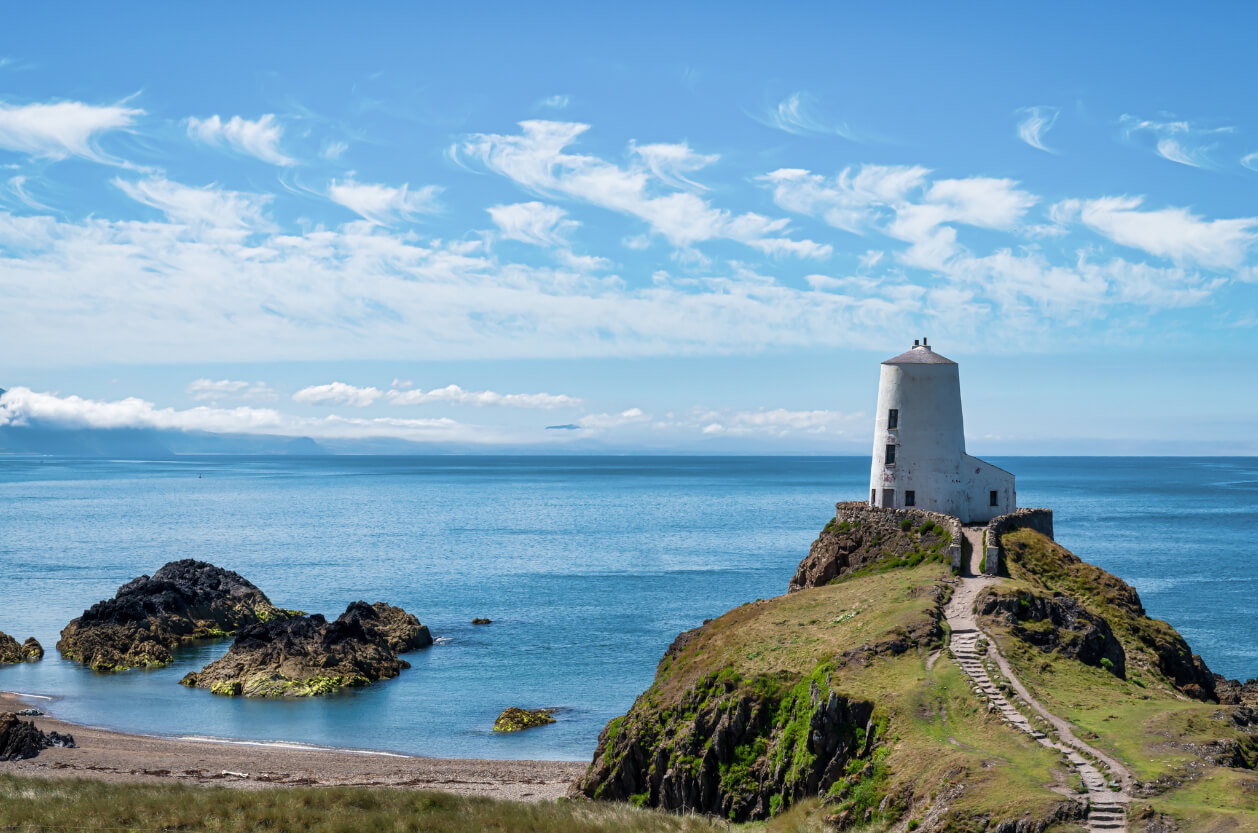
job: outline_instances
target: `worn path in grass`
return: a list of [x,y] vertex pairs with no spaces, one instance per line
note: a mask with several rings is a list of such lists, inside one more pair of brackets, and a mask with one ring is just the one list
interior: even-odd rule
[[[52,748],[26,761],[0,762],[0,773],[48,777],[72,777],[119,782],[170,782],[199,783],[253,789],[275,786],[363,786],[435,790],[493,798],[532,801],[553,800],[565,794],[569,785],[587,766],[580,762],[444,759],[356,752],[310,747],[279,746],[135,735],[70,724],[47,717],[35,717],[34,721],[42,730],[72,733],[78,749]],[[0,712],[43,705],[42,701],[0,693]]]
[[[1126,806],[1131,800],[1132,774],[1122,763],[1078,739],[1067,721],[1051,713],[1030,695],[990,638],[979,629],[975,608],[976,600],[984,588],[1000,582],[1000,578],[980,575],[977,568],[982,558],[982,528],[967,527],[963,530],[969,551],[954,593],[943,613],[951,628],[950,649],[964,672],[974,683],[976,693],[988,700],[1009,724],[1029,734],[1041,744],[1064,753],[1081,777],[1089,797],[1088,829],[1094,831],[1121,831],[1126,829]],[[983,662],[984,655],[994,662],[1004,680],[1015,692],[1021,708],[1014,706],[993,682]],[[1024,710],[1045,721],[1057,737],[1051,737],[1031,722]],[[1104,764],[1118,788],[1113,790],[1094,761]],[[979,638],[985,641],[984,651],[980,653]]]

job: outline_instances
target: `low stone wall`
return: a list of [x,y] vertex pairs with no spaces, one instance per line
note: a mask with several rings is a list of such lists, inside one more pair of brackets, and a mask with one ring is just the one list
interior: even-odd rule
[[915,527],[920,526],[928,519],[948,529],[954,543],[959,543],[962,539],[962,526],[958,518],[943,513],[913,508],[905,508],[895,509],[870,506],[867,502],[857,501],[836,503],[836,520],[840,522],[847,520],[854,524],[858,520],[876,525],[885,525],[898,528],[902,520],[906,518],[910,519]]
[[1007,514],[999,516],[991,520],[988,525],[988,542],[994,545],[998,543],[1001,535],[1014,529],[1029,528],[1042,534],[1050,539],[1054,539],[1053,524],[1053,513],[1051,509],[1041,508],[1022,508]]

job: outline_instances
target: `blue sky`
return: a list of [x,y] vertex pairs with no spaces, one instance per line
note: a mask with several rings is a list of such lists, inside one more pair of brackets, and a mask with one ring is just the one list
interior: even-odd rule
[[768,13],[762,4],[464,5],[363,4],[351,12],[292,4],[151,7],[145,14],[84,7],[68,15],[29,5],[11,8],[0,41],[0,363],[1,420],[348,437],[384,436],[465,446],[863,453],[869,443],[878,362],[923,335],[961,364],[970,446],[975,453],[1258,453],[1258,404],[1251,356],[1258,329],[1258,117],[1253,108],[1255,9],[1239,4],[1196,7],[1191,16],[1171,4],[1008,6],[798,4]]

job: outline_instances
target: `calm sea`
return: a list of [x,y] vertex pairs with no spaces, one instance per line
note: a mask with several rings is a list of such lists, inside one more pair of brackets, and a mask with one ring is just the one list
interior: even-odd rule
[[[745,601],[779,594],[838,499],[860,499],[867,489],[867,458],[479,457],[201,457],[149,462],[0,457],[0,629],[21,640],[33,633],[49,651],[43,663],[0,668],[0,688],[54,696],[49,710],[66,719],[131,731],[294,742],[440,756],[587,760],[604,722],[627,709],[652,678],[657,659],[676,634]],[[1150,613],[1173,623],[1215,671],[1231,676],[1258,676],[1258,459],[1110,458],[995,458],[994,463],[1017,473],[1020,504],[1053,507],[1060,542],[1137,586]],[[439,644],[407,656],[413,667],[396,679],[339,696],[299,701],[244,701],[182,688],[176,681],[226,651],[226,643],[186,650],[166,669],[100,675],[59,659],[53,647],[64,624],[123,583],[168,561],[191,556],[235,570],[262,588],[276,604],[336,616],[356,598],[402,605],[430,626]],[[510,706],[562,708],[557,725],[499,737],[489,729],[500,709]],[[488,628],[469,625],[477,615],[495,620]]]

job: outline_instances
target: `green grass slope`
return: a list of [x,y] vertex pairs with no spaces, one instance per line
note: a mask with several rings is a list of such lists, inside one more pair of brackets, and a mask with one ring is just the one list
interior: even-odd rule
[[694,809],[739,821],[777,817],[809,796],[822,795],[825,803],[800,805],[829,827],[939,831],[979,830],[1028,818],[1046,820],[1078,814],[1068,769],[1056,755],[1000,723],[972,693],[955,663],[935,656],[944,640],[940,609],[949,592],[949,569],[936,560],[882,572],[874,571],[738,608],[680,637],[659,665],[654,683],[623,718],[612,721],[602,734],[593,764],[578,787],[585,795],[677,810]]
[[[993,617],[984,623],[1021,680],[1044,706],[1077,726],[1082,738],[1123,760],[1140,780],[1139,796],[1132,813],[1132,830],[1146,829],[1150,821],[1188,831],[1258,831],[1258,777],[1252,770],[1258,759],[1258,716],[1248,709],[1211,703],[1202,685],[1211,685],[1208,672],[1174,628],[1165,622],[1147,618],[1135,590],[1117,578],[1083,561],[1035,531],[1019,530],[1002,537],[1010,580],[991,592],[1043,598],[1070,597],[1095,616],[1102,617],[1121,644],[1126,658],[1125,680],[1102,665],[1092,666],[1063,655],[1063,650],[1045,651],[1014,635],[1016,627],[1007,617]],[[1033,626],[1040,631],[1054,626],[1041,621]]]

